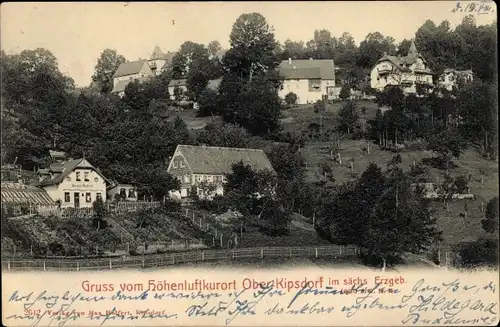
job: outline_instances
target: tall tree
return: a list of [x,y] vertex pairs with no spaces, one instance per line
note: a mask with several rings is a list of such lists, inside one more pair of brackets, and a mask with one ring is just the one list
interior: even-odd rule
[[92,83],[103,93],[109,93],[113,88],[113,76],[116,71],[121,64],[126,62],[125,57],[117,53],[117,51],[113,49],[104,49],[97,61],[97,65],[95,67],[95,71],[92,77]]
[[395,50],[394,38],[388,36],[384,36],[378,32],[369,33],[364,40],[360,43],[359,52],[359,56],[357,62],[357,64],[363,67],[371,69],[380,58],[385,54],[393,54]]
[[231,49],[225,54],[224,61],[225,68],[245,80],[251,80],[252,76],[256,74],[274,69],[279,63],[276,50],[277,43],[274,37],[274,33],[273,29],[262,15],[258,13],[250,13],[239,16],[233,26],[230,36]]

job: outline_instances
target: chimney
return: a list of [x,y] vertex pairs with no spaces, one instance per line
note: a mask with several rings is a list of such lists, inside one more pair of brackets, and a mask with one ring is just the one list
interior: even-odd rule
[[288,60],[288,64],[291,65],[292,63],[292,58],[289,58]]

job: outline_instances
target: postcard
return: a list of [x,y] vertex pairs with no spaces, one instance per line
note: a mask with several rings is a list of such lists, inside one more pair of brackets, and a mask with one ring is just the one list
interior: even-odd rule
[[458,1],[232,2],[156,2],[2,3],[1,8],[1,159],[2,323],[6,326],[314,326],[497,325],[499,321],[498,95],[496,2],[488,1]]

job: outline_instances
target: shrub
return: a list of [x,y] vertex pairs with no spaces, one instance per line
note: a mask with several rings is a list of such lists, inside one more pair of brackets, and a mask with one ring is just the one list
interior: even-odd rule
[[286,104],[291,106],[295,105],[298,99],[297,95],[295,93],[291,92],[285,96],[285,102]]

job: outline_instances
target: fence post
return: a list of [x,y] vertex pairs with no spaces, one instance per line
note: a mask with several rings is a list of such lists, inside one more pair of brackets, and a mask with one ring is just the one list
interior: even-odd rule
[[318,248],[315,248],[315,257],[318,258]]
[[262,248],[261,250],[261,258],[265,257],[264,256],[264,253]]

